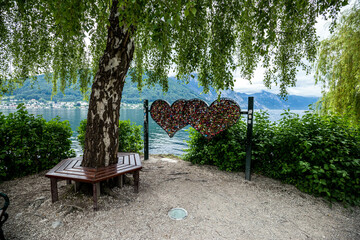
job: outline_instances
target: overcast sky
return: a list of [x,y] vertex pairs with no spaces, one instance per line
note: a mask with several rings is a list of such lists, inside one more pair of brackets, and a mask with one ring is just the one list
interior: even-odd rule
[[[265,70],[263,68],[259,67],[256,71],[252,80],[252,84],[247,80],[242,79],[238,71],[234,73],[234,78],[236,81],[234,86],[234,90],[240,92],[249,94],[259,92],[263,90],[271,92],[279,95],[279,89],[277,86],[273,85],[271,89],[266,88],[263,83],[263,78]],[[303,70],[299,70],[297,77],[297,82],[296,87],[287,88],[290,95],[308,96],[315,97],[321,97],[321,85],[315,85],[313,74],[307,75]],[[329,28],[331,21],[326,21],[322,16],[317,18],[317,23],[315,27],[320,40],[322,40],[330,36]],[[345,6],[341,11],[342,12],[347,9],[354,3],[354,0],[351,0],[349,5]]]

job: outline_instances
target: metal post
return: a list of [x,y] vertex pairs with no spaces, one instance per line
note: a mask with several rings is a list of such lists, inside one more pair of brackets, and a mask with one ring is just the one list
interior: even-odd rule
[[149,128],[148,124],[148,111],[149,113],[148,106],[148,100],[144,100],[144,160],[148,160],[149,158],[149,136],[148,132]]
[[248,100],[248,108],[247,127],[247,135],[246,154],[246,160],[245,175],[245,179],[251,181],[251,155],[252,139],[253,119],[253,113],[254,97],[249,97]]

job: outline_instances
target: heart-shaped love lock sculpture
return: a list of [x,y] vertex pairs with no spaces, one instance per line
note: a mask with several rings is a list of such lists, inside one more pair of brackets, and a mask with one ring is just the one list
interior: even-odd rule
[[186,106],[187,100],[179,99],[170,106],[169,103],[163,100],[158,100],[154,101],[150,108],[150,112],[151,116],[156,123],[162,128],[166,131],[169,137],[173,137],[176,132],[184,127],[188,124],[188,119],[187,115]]
[[231,126],[237,122],[240,117],[241,111],[240,106],[234,101],[230,99],[221,98],[219,101],[217,100],[212,103],[209,108],[206,102],[198,99],[193,99],[188,101],[186,107],[188,111],[188,120],[189,124],[205,137],[208,139],[210,139],[227,128]]

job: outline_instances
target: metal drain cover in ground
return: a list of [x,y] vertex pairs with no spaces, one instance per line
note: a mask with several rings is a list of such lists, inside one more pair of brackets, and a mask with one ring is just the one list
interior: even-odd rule
[[175,208],[171,209],[168,213],[168,215],[171,219],[176,220],[182,220],[186,218],[188,214],[186,210],[182,208]]

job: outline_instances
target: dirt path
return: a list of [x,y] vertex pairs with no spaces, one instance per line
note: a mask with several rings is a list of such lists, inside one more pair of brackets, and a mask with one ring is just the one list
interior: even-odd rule
[[[92,197],[73,192],[72,185],[65,185],[65,181],[59,182],[59,202],[51,203],[49,179],[45,178],[44,173],[10,181],[0,184],[0,191],[7,193],[12,201],[8,211],[10,217],[3,227],[6,239],[129,239],[323,239],[360,239],[360,208],[345,209],[337,203],[331,208],[324,200],[301,193],[297,188],[254,174],[251,182],[245,181],[243,173],[226,173],[209,166],[195,166],[181,160],[152,154],[149,161],[144,162],[144,167],[140,175],[140,193],[134,195],[132,185],[126,185],[121,189],[115,188],[115,197],[101,196],[99,202],[99,212],[92,212]],[[168,216],[168,211],[175,207],[185,208],[188,212],[188,217],[182,221],[171,220]]]

